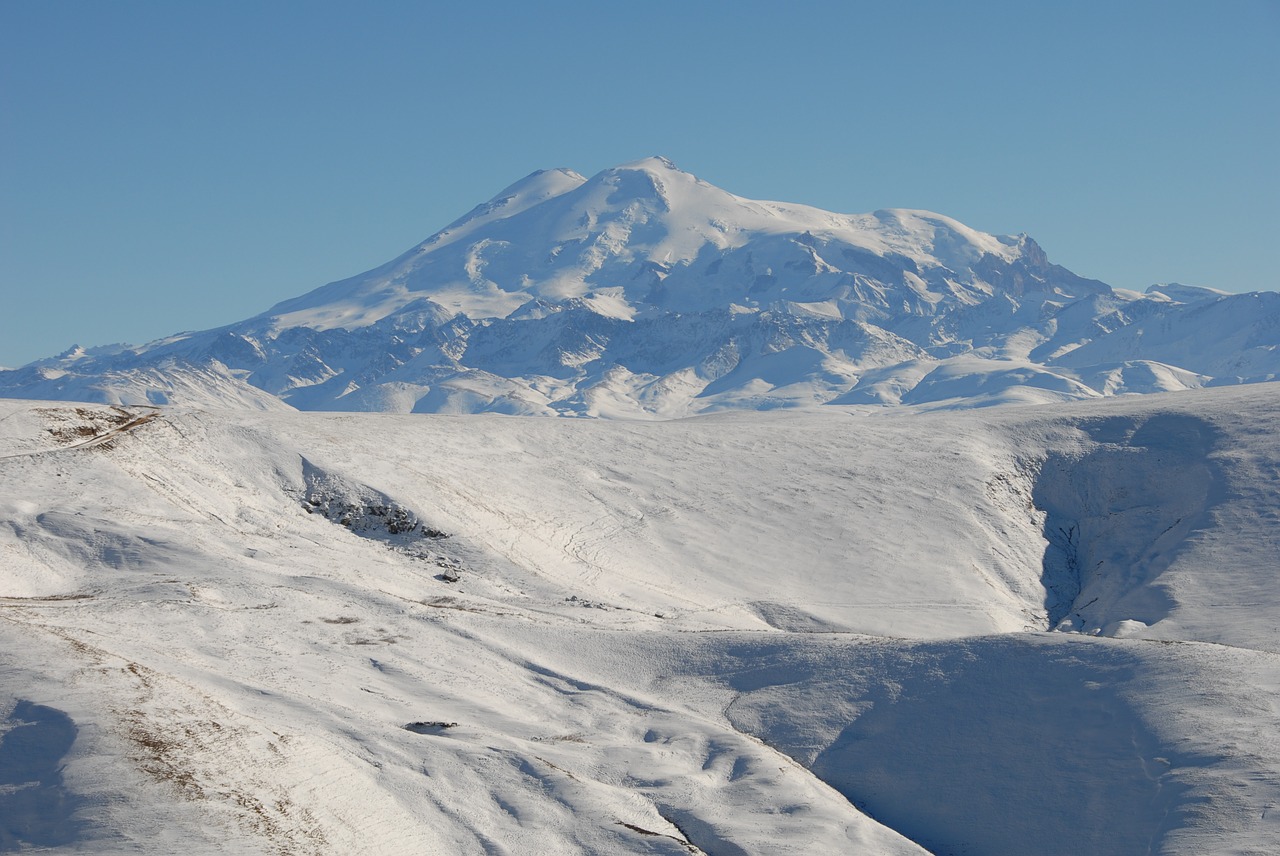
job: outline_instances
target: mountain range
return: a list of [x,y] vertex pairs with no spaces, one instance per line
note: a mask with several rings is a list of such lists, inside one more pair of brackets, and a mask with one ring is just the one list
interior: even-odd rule
[[709,411],[842,404],[961,406],[1058,401],[1275,380],[1280,372],[1280,293],[1233,294],[1181,284],[1156,285],[1141,293],[1112,288],[1053,264],[1030,236],[992,236],[931,212],[895,209],[848,216],[797,204],[749,200],[722,190],[657,157],[583,176],[565,168],[534,172],[386,265],[281,303],[247,320],[212,330],[179,334],[142,346],[80,347],[0,374],[0,396],[126,404],[177,404],[315,410],[524,414],[667,419]]

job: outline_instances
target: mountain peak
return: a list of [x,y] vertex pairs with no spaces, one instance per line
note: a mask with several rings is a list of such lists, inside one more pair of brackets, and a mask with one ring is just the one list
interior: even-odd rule
[[532,195],[548,198],[571,189],[584,183],[587,179],[576,171],[565,167],[547,169],[538,169],[499,192],[490,202],[508,197]]
[[1162,296],[1179,303],[1191,303],[1228,296],[1229,292],[1207,287],[1183,284],[1174,282],[1155,284],[1146,289],[1145,295]]
[[657,172],[667,172],[671,171],[682,172],[673,161],[664,156],[655,155],[618,165],[614,170],[637,170]]

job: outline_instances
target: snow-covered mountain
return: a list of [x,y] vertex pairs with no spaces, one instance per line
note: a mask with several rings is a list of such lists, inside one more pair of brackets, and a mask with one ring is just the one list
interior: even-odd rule
[[1259,854],[1280,852],[1280,497],[1280,401],[1266,385],[941,414],[866,406],[723,413],[659,422],[235,411],[0,401],[0,851],[123,854],[771,854]]
[[564,168],[533,173],[390,263],[362,275],[327,285],[229,327],[174,336],[142,347],[78,348],[0,375],[0,395],[135,404],[177,403],[306,409],[672,417],[728,408],[762,409],[823,403],[978,405],[1010,401],[1037,402],[1271,380],[1280,372],[1280,293],[1234,295],[1178,284],[1154,286],[1145,294],[1116,290],[1052,264],[1030,237],[992,236],[930,212],[899,210],[844,216],[801,205],[748,200],[714,187],[657,157],[603,171],[590,179]]

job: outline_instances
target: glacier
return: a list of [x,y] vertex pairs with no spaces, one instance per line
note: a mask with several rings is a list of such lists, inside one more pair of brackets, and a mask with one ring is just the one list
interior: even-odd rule
[[993,236],[929,211],[887,210],[857,216],[738,197],[679,169],[665,158],[648,158],[585,177],[565,168],[535,172],[382,267],[280,303],[255,317],[215,330],[179,334],[142,346],[81,347],[0,374],[0,396],[134,405],[168,403],[272,409],[556,415],[641,419],[674,418],[718,410],[789,408],[834,403],[960,407],[1049,402],[1275,380],[1280,369],[1280,294],[1269,290],[1236,295],[1175,283],[1153,286],[1144,294],[1115,289],[1055,265],[1028,236]]

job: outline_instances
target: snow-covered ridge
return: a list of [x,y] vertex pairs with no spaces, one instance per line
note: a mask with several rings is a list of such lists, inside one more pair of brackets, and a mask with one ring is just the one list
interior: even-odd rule
[[77,349],[0,375],[0,395],[116,402],[179,402],[267,407],[277,400],[302,409],[517,413],[639,418],[672,417],[720,409],[793,407],[833,402],[958,406],[1038,402],[1272,380],[1280,370],[1280,309],[1272,292],[1236,296],[1179,283],[1153,287],[1145,294],[1117,290],[1054,265],[1031,237],[989,235],[932,212],[897,209],[843,215],[803,205],[746,199],[713,186],[661,158],[646,158],[586,177],[565,168],[533,172],[388,264],[355,277],[329,284],[224,329],[178,335],[138,348]]

